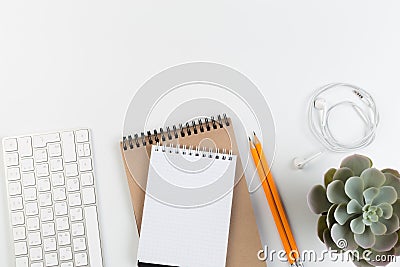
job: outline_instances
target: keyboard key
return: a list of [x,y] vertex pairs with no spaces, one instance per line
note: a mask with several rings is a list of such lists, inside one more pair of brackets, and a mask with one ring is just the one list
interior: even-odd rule
[[48,159],[48,155],[46,149],[36,149],[34,152],[34,158],[36,163],[46,162]]
[[79,157],[81,157],[85,156],[84,148],[84,144],[77,144],[77,153]]
[[24,191],[24,197],[25,201],[33,201],[37,199],[37,196],[36,189],[32,187],[28,188],[25,188]]
[[42,232],[44,237],[51,236],[55,235],[55,224],[52,222],[48,222],[50,223],[43,223],[42,226]]
[[60,260],[63,261],[68,260],[72,260],[72,251],[71,247],[63,247],[59,249]]
[[34,233],[29,233],[28,236],[28,242],[29,246],[32,246],[41,245],[42,241],[41,239],[41,235],[40,232],[32,232]]
[[14,241],[22,240],[26,238],[26,232],[25,227],[17,227],[13,228],[13,233]]
[[8,187],[8,191],[10,196],[19,195],[23,194],[22,193],[22,187],[20,182],[13,182],[9,183]]
[[61,158],[53,158],[55,159],[51,159],[50,162],[51,172],[62,171],[63,169],[63,163]]
[[14,243],[15,253],[16,256],[25,255],[28,253],[27,244],[24,240],[23,242],[18,242]]
[[83,203],[82,202],[81,198],[80,193],[72,193],[68,195],[68,202],[70,207],[79,206]]
[[90,156],[91,154],[90,144],[89,143],[85,143],[84,146],[84,156]]
[[17,167],[13,167],[15,168],[8,168],[7,171],[7,176],[9,181],[13,181],[18,180],[21,178],[20,173],[20,169]]
[[34,136],[33,137],[33,147],[36,148],[41,148],[46,147],[47,142],[46,137],[45,135],[36,135]]
[[49,266],[57,266],[58,264],[58,260],[57,253],[48,253],[50,254],[45,254],[45,263],[46,267]]
[[95,195],[95,191],[94,188],[90,187],[91,188],[86,188],[82,189],[83,202],[85,205],[94,204],[96,201]]
[[57,234],[58,240],[58,245],[61,246],[70,245],[71,243],[70,233],[68,232],[61,232],[63,233],[59,233]]
[[47,178],[43,179],[39,179],[37,183],[37,187],[39,192],[49,191],[50,189],[50,180]]
[[11,214],[11,218],[12,224],[13,226],[20,225],[24,224],[25,220],[24,217],[24,213],[21,211],[17,212],[12,212]]
[[89,141],[89,135],[88,130],[80,130],[76,131],[76,140],[78,143],[87,142]]
[[73,240],[73,244],[74,252],[78,252],[81,251],[86,250],[86,241],[84,237],[80,237],[78,238],[74,238]]
[[48,148],[49,156],[52,157],[58,157],[62,155],[61,144],[57,143],[53,143],[55,144],[49,144]]
[[21,159],[21,171],[24,172],[33,171],[34,169],[34,162],[32,158],[24,158],[26,159]]
[[51,176],[53,186],[63,186],[65,184],[65,180],[64,175],[63,173],[53,173]]
[[79,180],[76,178],[71,178],[73,179],[68,179],[67,182],[67,189],[69,192],[78,191],[80,188]]
[[56,240],[54,237],[49,237],[51,238],[45,238],[44,241],[44,245],[43,247],[45,252],[55,251],[57,249]]
[[84,226],[85,225],[81,222],[77,223],[73,223],[71,229],[72,227],[72,236],[81,236],[85,234]]
[[61,135],[62,144],[62,148],[64,156],[64,161],[67,162],[74,162],[78,159],[76,157],[75,140],[74,133],[72,132],[63,132]]
[[61,264],[61,267],[74,267],[72,262],[65,262]]
[[81,180],[82,186],[90,186],[94,184],[93,174],[91,173],[82,173],[81,176]]
[[22,179],[23,185],[24,187],[29,186],[34,186],[36,184],[35,177],[33,172],[29,172],[31,173],[23,173],[22,175]]
[[[84,251],[84,253],[79,253],[75,255],[75,262],[76,266],[86,266],[88,264],[88,260],[87,255]],[[97,265],[93,263],[90,263],[94,266],[103,266],[101,265]]]
[[43,163],[45,164],[37,164],[36,167],[36,176],[38,177],[42,177],[49,176],[49,167],[47,163]]
[[99,233],[99,229],[97,209],[96,206],[90,206],[84,208],[84,212],[86,221],[86,225],[88,225],[87,230],[86,228],[87,234],[87,242],[90,259],[91,266],[103,266],[102,263],[101,249]]
[[30,267],[44,267],[43,262],[34,262],[36,263],[32,263]]
[[31,260],[35,261],[43,259],[43,255],[42,248],[40,247],[36,247],[34,248],[30,248],[30,256]]
[[18,197],[20,196],[16,197],[11,197],[10,200],[10,210],[13,211],[18,210],[22,210],[23,208],[23,201],[22,197]]
[[41,193],[43,194],[39,194],[39,205],[42,207],[48,206],[52,205],[53,201],[52,203],[52,197],[51,193]]
[[17,166],[19,163],[19,158],[18,153],[7,153],[5,156],[4,161],[5,159],[5,166],[8,167],[13,166]]
[[39,218],[37,217],[29,217],[31,218],[27,218],[27,227],[28,231],[32,231],[40,229],[39,228]]
[[54,220],[54,216],[52,208],[43,208],[45,209],[41,209],[41,221],[43,222],[50,221]]
[[66,215],[68,213],[67,204],[66,202],[57,202],[59,203],[55,203],[55,212],[56,216]]
[[65,188],[55,188],[53,189],[53,193],[54,199],[55,201],[66,200],[66,193]]
[[62,218],[57,218],[56,221],[57,231],[59,231],[68,230],[69,228],[69,222],[68,217],[60,217]]
[[83,219],[83,213],[82,208],[72,208],[71,207],[70,212],[71,221],[78,221]]
[[30,216],[37,215],[38,215],[38,206],[36,202],[29,202],[27,203],[26,204],[25,209],[26,215]]
[[19,258],[16,258],[16,267],[29,267],[29,264],[28,266],[29,262],[28,257],[23,257]]
[[69,164],[65,164],[65,173],[67,177],[71,177],[79,175],[78,174],[78,167],[76,163],[71,163]]
[[46,139],[48,143],[60,142],[61,141],[59,133],[51,133],[46,135]]
[[32,141],[31,137],[21,137],[17,139],[18,145],[18,150],[20,154],[21,157],[28,157],[32,156]]
[[82,158],[80,159],[79,160],[79,170],[82,172],[87,171],[91,171],[92,169],[92,162],[91,158]]
[[7,152],[17,151],[18,147],[17,143],[17,139],[15,138],[10,138],[8,139],[4,139],[3,146],[4,146],[4,150]]

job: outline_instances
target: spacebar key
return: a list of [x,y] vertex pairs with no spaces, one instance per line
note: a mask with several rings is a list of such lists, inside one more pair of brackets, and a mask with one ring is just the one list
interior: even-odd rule
[[64,154],[64,161],[66,162],[70,162],[77,161],[76,154],[75,143],[75,139],[74,134],[71,130],[71,132],[62,132],[61,135],[62,146],[62,150]]
[[99,232],[99,228],[97,210],[96,206],[92,206],[86,207],[84,209],[86,220],[87,236],[89,255],[90,266],[103,267],[102,259],[101,246]]

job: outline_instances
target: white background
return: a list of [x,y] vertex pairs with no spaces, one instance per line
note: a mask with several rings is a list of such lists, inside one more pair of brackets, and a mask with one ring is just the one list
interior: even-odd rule
[[[398,152],[400,147],[399,102],[400,22],[400,1],[321,1],[317,0],[293,1],[146,1],[0,1],[0,138],[11,135],[79,127],[89,127],[93,130],[96,174],[105,265],[123,267],[134,266],[138,239],[128,190],[118,146],[121,137],[124,115],[131,98],[144,81],[169,66],[192,61],[210,61],[228,65],[244,73],[257,84],[269,102],[275,118],[277,141],[276,159],[273,169],[300,249],[325,249],[316,236],[316,216],[309,211],[305,196],[313,184],[321,182],[324,171],[333,166],[337,166],[344,155],[330,154],[302,171],[294,171],[289,164],[293,157],[318,151],[319,147],[307,129],[305,111],[308,98],[314,89],[327,83],[339,81],[354,83],[368,90],[375,98],[382,117],[376,141],[369,148],[359,152],[371,156],[378,168],[391,167],[400,168]],[[263,242],[276,250],[282,247],[262,191],[257,191],[252,197]],[[12,266],[12,255],[4,183],[0,187],[0,266]],[[333,263],[326,261],[323,266],[352,266],[351,263]],[[287,263],[273,262],[269,266],[287,266]],[[321,266],[322,263],[307,263],[306,266]]]

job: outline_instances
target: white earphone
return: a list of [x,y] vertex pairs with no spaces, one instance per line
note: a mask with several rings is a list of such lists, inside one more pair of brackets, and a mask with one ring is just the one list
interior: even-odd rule
[[[308,111],[308,121],[310,130],[319,142],[323,145],[325,149],[308,157],[298,157],[294,158],[293,163],[296,168],[301,169],[307,164],[322,155],[325,151],[342,152],[352,151],[360,149],[369,145],[375,138],[376,129],[379,123],[379,114],[376,107],[375,102],[371,96],[363,89],[350,84],[340,83],[336,83],[330,84],[316,90],[310,100]],[[358,140],[350,144],[344,144],[339,142],[333,135],[330,129],[328,120],[331,113],[335,108],[345,105],[350,106],[360,116],[367,128],[364,135]],[[366,105],[365,109],[362,108],[359,103],[348,100],[341,101],[331,105],[328,107],[327,101],[321,96],[324,92],[338,87],[348,88],[352,93]],[[315,119],[317,113],[320,119]]]

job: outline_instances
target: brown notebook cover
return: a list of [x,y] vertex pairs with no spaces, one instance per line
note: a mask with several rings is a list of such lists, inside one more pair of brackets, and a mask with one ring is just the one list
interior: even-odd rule
[[[163,132],[156,135],[127,137],[120,144],[134,211],[137,226],[139,235],[141,226],[147,178],[151,145],[159,141],[160,145],[176,144],[204,148],[218,148],[221,152],[224,148],[228,151],[232,150],[233,154],[239,155],[238,149],[232,125],[231,120],[226,118],[222,119],[219,116],[219,120],[204,121],[200,124],[193,125],[178,129],[173,130],[168,128]],[[228,267],[238,267],[249,266],[254,267],[261,266],[266,267],[265,262],[259,260],[257,254],[262,246],[246,182],[240,157],[238,156],[237,161],[235,182],[236,184],[234,189],[226,265]]]

